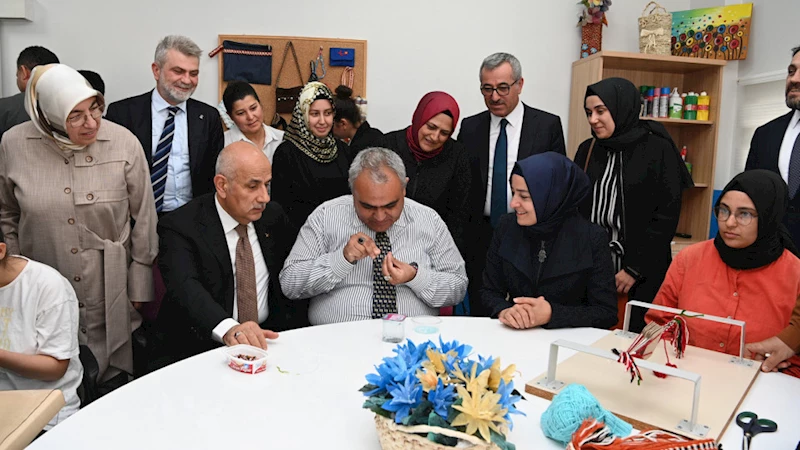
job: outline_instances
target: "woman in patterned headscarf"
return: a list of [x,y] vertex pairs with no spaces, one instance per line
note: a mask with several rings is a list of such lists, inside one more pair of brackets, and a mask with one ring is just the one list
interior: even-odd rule
[[350,193],[348,182],[348,171],[351,160],[346,145],[333,136],[332,131],[335,110],[332,92],[321,82],[310,82],[303,89],[295,106],[289,126],[284,137],[285,141],[277,148],[273,158],[273,177],[271,187],[272,199],[282,205],[294,226],[300,228],[315,208],[325,201]]
[[129,130],[101,118],[105,100],[77,71],[65,65],[53,64],[34,68],[25,95],[25,107],[32,120],[7,131],[0,145],[0,222],[10,254],[19,254],[53,267],[69,280],[78,297],[79,343],[88,345],[98,362],[100,390],[104,392],[126,383],[133,371],[131,332],[141,325],[141,317],[136,311],[142,303],[151,301],[153,296],[152,264],[157,254],[156,213],[148,166],[141,144]]

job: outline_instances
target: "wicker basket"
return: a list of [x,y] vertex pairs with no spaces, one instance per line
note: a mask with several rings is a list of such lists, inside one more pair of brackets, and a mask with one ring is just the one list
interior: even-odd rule
[[393,420],[378,415],[374,415],[376,428],[382,450],[453,450],[454,447],[445,446],[429,440],[425,437],[414,434],[433,432],[456,438],[473,445],[469,449],[476,450],[499,450],[498,446],[492,443],[488,443],[477,437],[453,430],[425,425],[419,425],[410,427],[396,424]]
[[[649,54],[670,55],[671,51],[672,15],[658,3],[651,1],[645,7],[641,16],[638,20],[640,33],[639,40],[639,48],[641,53]],[[664,12],[657,12],[660,10]]]

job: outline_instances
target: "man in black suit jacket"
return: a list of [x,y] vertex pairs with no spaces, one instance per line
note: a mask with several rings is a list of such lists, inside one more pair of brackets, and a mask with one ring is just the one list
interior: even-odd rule
[[[510,172],[515,162],[535,154],[551,151],[566,154],[563,130],[558,116],[522,104],[519,99],[524,84],[520,62],[512,55],[505,53],[495,53],[484,59],[480,71],[481,90],[488,110],[462,120],[458,141],[464,144],[470,155],[472,167],[471,210],[471,231],[470,248],[467,255],[467,270],[470,282],[469,295],[471,299],[478,299],[487,251],[491,240],[493,228],[502,213],[511,212],[509,205],[511,199],[509,183]],[[506,142],[505,175],[500,182],[506,187],[505,204],[492,206],[492,189],[496,145],[501,134],[501,123],[504,123]],[[471,315],[485,316],[489,311],[482,311],[478,300],[470,300]]]
[[125,127],[138,137],[152,172],[154,150],[162,139],[162,135],[168,116],[168,107],[179,107],[174,119],[175,130],[169,155],[167,176],[162,208],[158,208],[160,213],[176,209],[193,198],[213,191],[214,166],[218,155],[224,144],[223,132],[220,117],[216,108],[190,98],[198,84],[200,48],[185,36],[167,36],[158,44],[152,69],[156,83],[156,90],[109,104],[106,118]]
[[[247,344],[266,348],[266,340],[278,337],[272,330],[283,330],[305,325],[307,317],[294,317],[281,290],[278,275],[297,235],[280,205],[269,201],[268,186],[271,179],[271,168],[268,158],[258,149],[248,142],[236,142],[227,147],[221,152],[214,183],[216,192],[202,195],[159,220],[160,251],[158,261],[167,291],[157,327],[165,338],[161,344],[159,366],[202,352],[220,345]],[[243,321],[238,318],[256,316],[255,311],[243,311],[242,297],[250,297],[252,307],[257,303],[257,320]],[[251,295],[242,291],[248,283],[240,274],[248,274],[246,257],[253,263],[248,272],[255,275],[250,279]],[[249,255],[240,252],[245,244],[252,250]],[[246,229],[247,239],[241,237],[239,228]]]
[[[789,230],[796,245],[800,245],[800,196],[796,188],[797,184],[792,183],[794,177],[789,176],[792,170],[800,177],[800,46],[792,49],[793,57],[788,67],[788,72],[786,82],[786,105],[791,108],[790,112],[758,128],[754,134],[746,163],[745,170],[760,169],[766,169],[778,173],[789,184],[790,194],[789,208],[784,218],[784,223]],[[793,159],[797,161],[797,166],[792,166]]]

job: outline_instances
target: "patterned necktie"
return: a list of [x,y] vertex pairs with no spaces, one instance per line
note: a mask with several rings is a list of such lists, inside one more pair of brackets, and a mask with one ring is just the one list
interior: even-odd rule
[[153,162],[151,170],[151,180],[157,212],[161,212],[163,208],[163,202],[167,175],[169,154],[171,150],[175,127],[174,120],[177,112],[179,108],[175,106],[167,107],[168,115],[162,133],[153,156]]
[[791,155],[789,168],[788,181],[788,188],[790,199],[794,198],[800,185],[800,136],[799,134],[794,143]]
[[388,235],[384,232],[377,232],[375,241],[381,252],[379,256],[373,260],[373,291],[372,318],[380,318],[389,313],[397,313],[396,287],[385,280],[382,271],[382,267],[383,261],[388,252],[392,251],[390,241]]
[[236,228],[239,238],[236,248],[236,283],[238,320],[240,324],[249,321],[258,322],[257,295],[255,269],[254,259],[247,231],[247,225],[239,224]]
[[500,133],[496,141],[495,152],[493,162],[491,201],[490,208],[490,218],[492,227],[496,227],[499,220],[507,211],[508,206],[507,195],[507,185],[508,181],[507,170],[507,140],[506,127],[508,122],[504,117],[500,123]]

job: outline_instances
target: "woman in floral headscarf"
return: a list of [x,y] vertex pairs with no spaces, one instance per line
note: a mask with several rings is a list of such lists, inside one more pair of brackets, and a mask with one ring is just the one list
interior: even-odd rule
[[332,92],[321,82],[310,82],[302,90],[292,115],[291,121],[284,137],[284,141],[277,149],[273,158],[273,177],[271,185],[272,199],[280,204],[285,210],[293,225],[298,228],[302,226],[313,210],[323,202],[350,193],[348,182],[348,171],[351,160],[348,154],[347,145],[335,138],[332,133],[335,110]]
[[25,107],[32,121],[14,127],[5,134],[0,145],[0,222],[10,254],[19,254],[53,267],[69,280],[78,297],[79,343],[88,345],[98,362],[100,390],[106,392],[127,382],[133,371],[131,332],[141,325],[141,317],[136,310],[142,303],[151,301],[153,296],[152,264],[158,252],[155,206],[148,165],[141,145],[135,136],[125,128],[102,119],[104,99],[77,71],[65,65],[53,64],[34,68],[25,95]]

